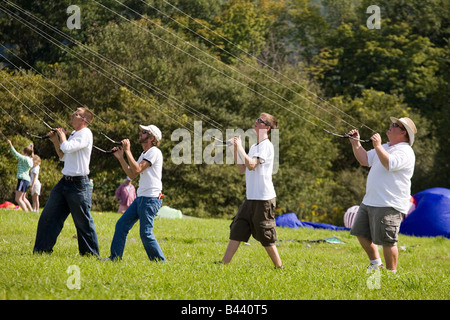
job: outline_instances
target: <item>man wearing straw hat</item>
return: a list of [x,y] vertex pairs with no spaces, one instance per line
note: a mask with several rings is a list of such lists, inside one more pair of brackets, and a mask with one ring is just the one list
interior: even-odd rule
[[[412,148],[417,131],[414,122],[407,117],[399,118],[390,117],[391,123],[389,130],[387,131],[388,143],[382,144],[381,136],[377,133],[371,137],[374,149],[366,151],[357,140],[349,139],[352,145],[353,152],[355,157],[361,165],[370,167],[366,185],[366,193],[357,214],[350,234],[357,236],[358,240],[370,259],[369,272],[384,267],[381,261],[377,245],[382,245],[386,265],[386,269],[396,272],[397,268],[398,254],[397,242],[399,229],[403,214],[407,213],[409,206],[411,182],[415,164],[415,155]],[[359,132],[355,129],[348,133],[359,140]]]

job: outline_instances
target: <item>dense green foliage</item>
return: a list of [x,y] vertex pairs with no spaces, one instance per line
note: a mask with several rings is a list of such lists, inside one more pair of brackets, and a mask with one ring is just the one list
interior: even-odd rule
[[[227,129],[249,129],[262,111],[279,117],[279,167],[274,179],[277,196],[278,213],[295,212],[303,219],[340,224],[345,209],[360,202],[364,193],[366,169],[359,167],[353,157],[349,142],[325,133],[322,128],[343,134],[356,125],[364,138],[380,131],[385,142],[389,116],[410,116],[419,129],[414,148],[417,158],[412,193],[431,187],[449,187],[449,84],[450,67],[449,62],[450,7],[446,0],[381,0],[376,3],[381,9],[381,29],[368,29],[366,9],[372,1],[334,0],[178,0],[78,1],[81,11],[81,29],[69,30],[66,25],[68,1],[35,1],[17,0],[0,4],[1,53],[0,130],[11,139],[18,151],[32,141],[38,154],[43,158],[41,177],[43,190],[40,203],[44,204],[52,187],[60,177],[61,166],[49,141],[32,138],[26,133],[43,134],[49,130],[40,119],[54,126],[69,127],[70,113],[80,105],[89,107],[97,116],[91,127],[95,145],[106,150],[113,146],[100,133],[115,139],[130,138],[135,157],[142,151],[137,141],[139,124],[155,124],[164,132],[161,147],[165,158],[163,176],[165,204],[194,216],[223,217],[234,215],[245,194],[245,180],[231,164],[197,164],[194,160],[194,121],[201,121],[202,131],[217,128],[225,137]],[[115,210],[114,191],[125,177],[116,159],[94,149],[91,165],[91,177],[94,181],[94,210]],[[5,142],[0,147],[0,201],[13,200],[16,167]],[[171,154],[180,141],[170,137],[177,129],[185,129],[191,139],[191,163],[175,164]],[[201,135],[203,150],[210,151],[211,139]],[[16,14],[40,29],[41,34],[20,22]],[[217,148],[211,156],[219,156],[222,150]],[[32,12],[32,18],[19,8]]]

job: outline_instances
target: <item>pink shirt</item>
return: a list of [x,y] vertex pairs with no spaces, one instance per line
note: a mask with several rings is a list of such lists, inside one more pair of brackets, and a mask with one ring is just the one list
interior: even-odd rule
[[129,189],[128,191],[127,188],[127,184],[124,183],[118,187],[115,193],[116,199],[120,200],[120,205],[128,206],[133,202],[136,197],[136,191],[134,186],[130,182]]

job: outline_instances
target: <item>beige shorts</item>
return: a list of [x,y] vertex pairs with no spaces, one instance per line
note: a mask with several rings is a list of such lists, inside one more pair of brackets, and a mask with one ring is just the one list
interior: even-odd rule
[[395,246],[398,241],[398,235],[403,214],[391,207],[372,207],[361,204],[350,232],[353,236],[361,236],[371,241],[377,245]]
[[276,230],[275,216],[276,199],[266,200],[245,200],[243,204],[240,207],[230,226],[230,240],[234,240],[238,241],[247,242],[251,235],[265,247],[274,245],[277,239]]

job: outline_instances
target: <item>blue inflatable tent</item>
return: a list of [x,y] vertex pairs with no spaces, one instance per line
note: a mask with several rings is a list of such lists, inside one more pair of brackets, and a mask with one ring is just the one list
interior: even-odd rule
[[343,227],[336,226],[329,224],[309,222],[300,221],[297,217],[295,213],[286,213],[276,218],[276,226],[293,228],[296,229],[300,227],[304,227],[317,229],[340,230],[350,230],[350,229]]
[[405,219],[401,224],[400,229],[400,233],[413,236],[425,236],[427,237],[442,236],[450,239],[450,189],[442,188],[431,188],[418,193],[412,196],[416,203],[416,207]]

